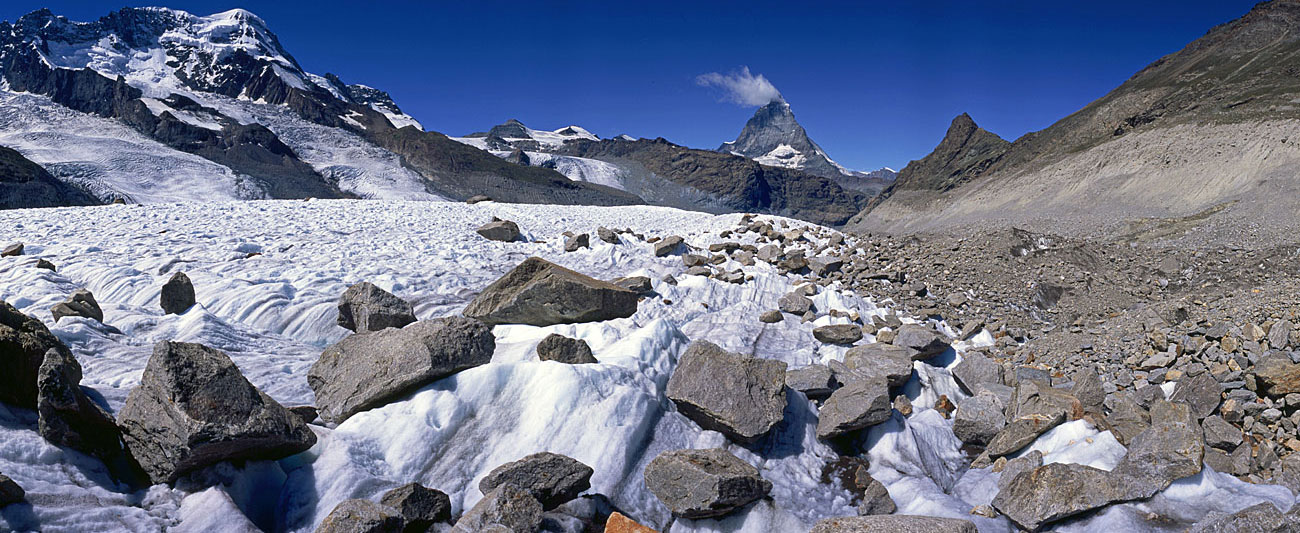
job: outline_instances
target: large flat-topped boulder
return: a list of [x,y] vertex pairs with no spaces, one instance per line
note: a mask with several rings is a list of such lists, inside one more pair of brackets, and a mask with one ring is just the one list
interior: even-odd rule
[[525,324],[543,327],[558,324],[593,322],[629,317],[637,311],[638,293],[579,273],[533,256],[484,289],[466,308],[463,315],[491,324]]
[[783,418],[786,405],[785,389],[785,374],[787,366],[784,362],[757,358],[729,352],[707,341],[696,341],[691,344],[683,354],[667,386],[666,396],[674,402],[681,413],[705,429],[718,431],[737,442],[751,442],[768,434]]

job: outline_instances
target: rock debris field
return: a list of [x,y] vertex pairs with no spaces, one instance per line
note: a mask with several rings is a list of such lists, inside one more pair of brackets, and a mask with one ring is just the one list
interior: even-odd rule
[[[586,207],[504,204],[479,199],[475,202],[316,201],[129,205],[1,211],[0,306],[0,531],[293,531],[732,532],[1295,531],[1300,487],[1300,331],[1277,299],[1247,300],[1252,288],[1208,290],[1216,270],[1195,268],[1195,254],[1146,259],[1121,246],[1096,250],[1025,232],[956,241],[899,240],[847,234],[781,217],[707,214],[654,207]],[[1112,280],[1139,271],[1151,278],[1125,285]]]

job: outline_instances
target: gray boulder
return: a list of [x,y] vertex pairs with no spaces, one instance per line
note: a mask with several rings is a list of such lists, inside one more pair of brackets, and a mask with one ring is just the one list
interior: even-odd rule
[[1206,445],[1226,451],[1235,450],[1243,441],[1243,434],[1241,430],[1226,421],[1217,414],[1204,419],[1202,426]]
[[1074,382],[1070,390],[1070,394],[1078,399],[1083,410],[1092,413],[1102,413],[1106,394],[1097,372],[1089,369],[1077,372],[1074,376]]
[[654,244],[654,255],[658,257],[664,257],[677,252],[684,245],[684,240],[682,237],[673,235],[665,238]]
[[22,256],[24,249],[24,243],[18,242],[7,245],[2,249],[0,249],[0,257]]
[[156,345],[139,385],[131,391],[118,416],[124,442],[131,455],[154,483],[169,482],[190,471],[227,460],[254,459],[277,459],[304,451],[316,443],[316,436],[302,420],[248,382],[225,353],[199,344],[162,341]]
[[791,292],[781,297],[778,301],[778,309],[782,312],[801,316],[812,309],[813,303],[811,299],[804,295],[797,292]]
[[1267,337],[1270,348],[1279,350],[1284,349],[1290,344],[1290,337],[1295,325],[1287,320],[1279,320],[1270,327]]
[[1216,512],[1212,512],[1198,522],[1190,529],[1188,533],[1268,533],[1294,531],[1293,527],[1300,527],[1300,524],[1287,523],[1287,518],[1270,502],[1263,502],[1231,514]]
[[476,229],[476,233],[489,240],[504,242],[513,242],[519,240],[521,236],[520,230],[518,225],[511,221],[503,220],[493,217],[492,221]]
[[843,344],[847,345],[852,344],[863,338],[863,333],[861,327],[855,324],[838,324],[817,327],[813,331],[814,338],[822,342],[830,344]]
[[1111,394],[1108,401],[1111,412],[1104,417],[1112,433],[1121,444],[1129,445],[1135,437],[1150,428],[1150,413],[1134,401],[1128,393]]
[[953,432],[963,443],[974,444],[987,444],[1006,426],[1006,420],[1001,402],[996,396],[990,393],[984,393],[961,401],[953,417]]
[[1300,393],[1300,364],[1294,363],[1285,353],[1277,352],[1272,352],[1259,360],[1255,366],[1255,378],[1260,396],[1267,396],[1275,398],[1280,398],[1293,393]]
[[574,459],[563,455],[543,451],[497,467],[479,482],[479,490],[485,494],[503,485],[510,485],[526,491],[542,504],[544,509],[552,509],[573,499],[583,492],[590,488],[590,479],[594,472],[592,468]]
[[410,303],[368,282],[360,282],[349,287],[340,298],[337,306],[338,310],[337,324],[341,327],[357,332],[377,331],[387,328],[401,328],[416,321],[414,310]]
[[522,263],[483,290],[464,310],[464,315],[491,324],[527,324],[541,327],[559,324],[594,322],[629,317],[636,313],[639,295],[635,292],[570,270],[533,256]]
[[496,488],[488,493],[475,505],[458,519],[451,531],[457,533],[517,533],[538,531],[542,521],[543,506],[525,490],[507,484]]
[[338,504],[321,523],[316,529],[316,533],[399,533],[403,532],[404,522],[403,517],[395,509],[366,500],[360,499],[349,499]]
[[840,517],[821,520],[812,528],[811,533],[978,533],[974,522],[958,519],[922,516],[900,515],[879,515],[876,516]]
[[648,294],[654,291],[652,283],[650,278],[646,276],[632,276],[628,277],[623,277],[610,281],[615,285],[625,289],[630,290],[640,295]]
[[782,322],[784,318],[780,310],[768,310],[759,315],[759,319],[761,322],[769,324]]
[[451,506],[449,497],[443,492],[423,486],[417,483],[410,483],[389,491],[382,496],[380,503],[397,511],[404,518],[405,526],[404,531],[408,533],[423,532],[429,529],[433,524],[450,521],[451,515]]
[[386,404],[423,386],[460,371],[489,363],[495,348],[495,340],[488,326],[479,321],[462,317],[449,317],[416,322],[401,329],[392,329],[354,334],[325,349],[320,358],[309,370],[307,380],[315,395],[321,418],[331,422],[341,422],[356,413]]
[[892,415],[892,408],[888,386],[883,378],[866,378],[851,381],[835,391],[820,408],[817,430],[817,437],[824,440],[833,438],[887,421]]
[[1188,405],[1158,400],[1151,405],[1151,427],[1137,436],[1130,444],[1126,455],[1111,472],[1125,500],[1147,498],[1166,488],[1175,480],[1200,473],[1202,467],[1204,452],[1204,435]]
[[1036,531],[1045,525],[1078,514],[1102,507],[1118,500],[1106,471],[1083,465],[1068,463],[1051,463],[1019,474],[1004,488],[999,491],[992,503],[994,508],[1028,531]]
[[540,360],[547,361],[555,361],[568,364],[582,364],[597,363],[587,342],[583,340],[566,337],[558,334],[550,334],[537,345],[537,352]]
[[38,401],[37,385],[38,373],[48,351],[54,349],[70,355],[65,345],[39,320],[22,313],[6,302],[0,300],[0,402],[21,408],[36,409]]
[[785,377],[786,387],[804,393],[807,397],[815,399],[825,398],[832,393],[836,385],[836,381],[833,373],[829,367],[817,363],[800,368],[787,371]]
[[857,375],[869,377],[878,377],[886,380],[890,387],[896,387],[901,386],[909,380],[913,372],[913,362],[911,358],[911,352],[905,348],[877,342],[853,347],[845,353],[845,365]]
[[958,384],[970,394],[976,394],[980,384],[1003,384],[1003,367],[991,358],[977,352],[967,352],[962,354],[962,359],[952,370],[953,377]]
[[90,291],[83,289],[79,289],[71,294],[68,299],[52,307],[51,312],[55,322],[65,317],[72,316],[88,318],[103,323],[103,312]]
[[43,269],[51,271],[57,271],[56,266],[51,262],[43,258],[37,260],[35,267],[39,269]]
[[784,388],[787,363],[773,360],[761,359],[728,352],[708,341],[694,341],[685,351],[667,385],[666,394],[676,405],[680,412],[703,428],[720,432],[734,441],[745,443],[760,439],[782,420],[786,403]]
[[18,484],[8,477],[0,473],[0,507],[23,501],[25,497],[25,492]]
[[583,248],[590,248],[590,236],[586,233],[582,233],[573,236],[567,239],[564,247],[566,252],[573,252]]
[[1043,453],[1037,450],[1034,450],[1017,458],[1005,461],[1001,468],[1001,474],[998,480],[998,489],[1003,491],[1020,473],[1033,470],[1043,465]]
[[120,433],[114,420],[108,412],[89,398],[81,389],[82,369],[74,356],[66,350],[52,348],[46,352],[37,376],[38,398],[38,430],[42,437],[53,444],[70,448],[107,460],[122,456],[123,450]]
[[904,324],[898,328],[893,344],[909,349],[913,360],[921,360],[928,359],[945,351],[949,345],[949,340],[931,328],[918,324]]
[[859,516],[882,515],[888,515],[894,513],[897,509],[897,505],[881,482],[873,478],[862,469],[859,469],[857,483],[864,488],[862,499],[857,508]]
[[160,306],[166,314],[182,314],[192,307],[196,302],[193,284],[185,273],[177,272],[162,286],[160,298]]
[[615,245],[620,244],[620,240],[617,234],[613,231],[603,226],[602,226],[597,229],[597,236],[600,240],[610,244],[614,244]]
[[1185,377],[1176,384],[1174,392],[1170,396],[1169,401],[1177,403],[1187,403],[1197,419],[1204,419],[1217,411],[1222,399],[1222,387],[1209,373],[1205,372],[1193,377]]
[[1042,414],[1037,412],[1012,419],[1002,430],[995,435],[986,448],[986,453],[991,457],[999,457],[1013,453],[1030,444],[1042,434],[1059,425],[1065,420],[1064,412],[1058,411],[1052,413]]
[[737,509],[767,495],[772,487],[770,482],[762,478],[757,469],[724,449],[714,449],[666,451],[654,458],[645,469],[644,477],[647,488],[678,517],[693,519],[725,516]]

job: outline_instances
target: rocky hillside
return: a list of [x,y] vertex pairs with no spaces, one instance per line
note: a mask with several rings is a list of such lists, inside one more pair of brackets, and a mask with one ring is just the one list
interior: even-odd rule
[[[972,123],[960,117],[935,152],[901,171],[898,184],[854,223],[859,229],[898,231],[939,230],[965,225],[1035,223],[1061,232],[1077,234],[1126,235],[1136,226],[1179,225],[1178,236],[1191,232],[1213,240],[1289,238],[1298,222],[1294,214],[1300,150],[1294,141],[1300,130],[1300,108],[1293,100],[1300,87],[1289,58],[1300,50],[1300,1],[1278,0],[1259,4],[1244,17],[1215,28],[1180,51],[1156,61],[1110,93],[1042,131],[1028,134],[1006,147],[988,133],[964,138],[965,132],[978,131]],[[1255,232],[1250,225],[1264,216],[1277,231]]]
[[39,165],[29,160],[13,149],[0,146],[0,209],[85,205],[92,205],[97,203],[93,197],[56,179]]

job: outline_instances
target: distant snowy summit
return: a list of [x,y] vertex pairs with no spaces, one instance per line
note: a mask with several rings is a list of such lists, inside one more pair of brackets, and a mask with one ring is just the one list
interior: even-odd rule
[[813,141],[796,119],[789,103],[779,97],[759,108],[746,124],[735,141],[724,143],[716,150],[749,158],[764,165],[801,170],[815,175],[834,180],[842,186],[874,194],[892,181],[896,174],[892,169],[884,168],[875,171],[867,172],[849,170],[831,159],[822,148]]

